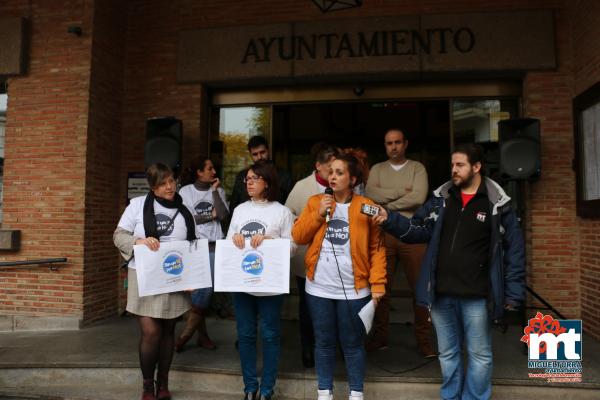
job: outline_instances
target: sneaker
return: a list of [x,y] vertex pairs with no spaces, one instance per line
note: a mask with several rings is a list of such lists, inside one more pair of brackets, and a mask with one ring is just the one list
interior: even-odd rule
[[349,400],[363,400],[363,392],[351,391],[349,396]]
[[318,395],[317,400],[333,400],[333,395],[331,390],[326,389],[324,390],[318,390]]

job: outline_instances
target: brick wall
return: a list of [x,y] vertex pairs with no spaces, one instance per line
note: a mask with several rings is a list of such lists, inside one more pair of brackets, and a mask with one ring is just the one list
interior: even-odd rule
[[[5,259],[68,255],[70,263],[57,273],[42,269],[1,272],[8,289],[0,294],[0,314],[49,315],[70,315],[90,322],[116,313],[115,294],[118,287],[117,257],[110,237],[125,204],[127,172],[142,171],[145,120],[150,117],[172,115],[184,121],[184,163],[192,156],[206,151],[207,96],[203,86],[176,84],[176,58],[178,34],[181,30],[283,22],[297,20],[351,18],[368,16],[552,8],[556,14],[557,71],[527,73],[523,83],[524,115],[542,119],[543,178],[531,187],[528,214],[529,284],[569,317],[583,317],[593,334],[600,337],[598,310],[598,222],[576,218],[574,175],[569,165],[573,156],[571,98],[599,79],[598,42],[581,39],[597,37],[598,22],[591,20],[594,1],[452,1],[448,0],[401,2],[374,0],[355,10],[322,14],[309,1],[223,1],[95,0],[58,2],[14,0],[0,4],[0,13],[30,17],[33,31],[29,74],[10,79],[5,174],[5,227],[23,230],[23,249],[17,254],[1,255]],[[65,33],[68,25],[81,24],[85,34],[80,38]]]
[[[578,95],[600,80],[600,41],[592,39],[600,36],[600,3],[591,0],[571,2],[571,13],[573,21],[573,33],[572,37],[573,49],[573,62],[574,78],[573,97]],[[581,302],[581,316],[584,320],[586,331],[591,333],[596,337],[600,339],[600,219],[580,219],[580,272]]]
[[525,116],[539,118],[541,122],[542,180],[532,184],[530,202],[530,235],[528,280],[531,287],[566,316],[576,318],[580,316],[579,303],[579,228],[575,210],[575,176],[571,167],[574,151],[572,143],[573,133],[571,103],[572,77],[571,22],[565,9],[555,12],[558,67],[556,71],[528,73],[523,85],[523,95]]
[[122,202],[119,196],[119,178],[122,106],[126,28],[126,14],[125,3],[119,0],[96,0],[94,9],[88,132],[87,139],[85,205],[84,260],[85,266],[83,288],[84,321],[88,323],[116,315],[118,305],[116,301],[120,281],[118,277],[118,254],[113,250],[112,235],[119,216],[119,206]]
[[86,33],[91,21],[91,0],[56,1],[4,1],[0,6],[0,14],[27,17],[31,24],[31,37],[29,71],[26,75],[8,79],[9,102],[7,115],[4,181],[4,215],[3,228],[22,229],[22,244],[19,253],[2,253],[2,260],[31,259],[66,256],[70,260],[56,272],[50,272],[47,267],[1,271],[2,289],[0,293],[0,314],[26,316],[53,315],[68,316],[77,321],[82,316],[83,266],[85,162],[91,39],[88,34],[78,37],[67,33],[67,26],[74,24],[80,24]]

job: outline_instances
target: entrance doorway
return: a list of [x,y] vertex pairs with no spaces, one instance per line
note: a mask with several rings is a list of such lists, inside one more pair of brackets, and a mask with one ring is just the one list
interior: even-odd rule
[[314,162],[310,155],[310,149],[316,143],[321,141],[333,144],[341,148],[360,148],[367,153],[370,165],[387,159],[383,143],[385,132],[391,127],[401,129],[409,140],[408,157],[423,162],[430,172],[430,186],[443,182],[448,177],[447,168],[450,149],[449,101],[445,100],[439,101],[392,101],[341,103],[326,103],[299,105],[283,105],[273,107],[273,127],[272,131],[274,155],[288,160],[282,166],[288,168],[296,181],[312,173]]
[[369,166],[387,159],[383,143],[384,134],[390,128],[399,128],[404,132],[409,142],[407,153],[408,158],[422,162],[428,172],[430,192],[448,179],[451,148],[457,144],[464,142],[477,142],[486,149],[486,174],[493,177],[498,173],[498,121],[519,116],[519,100],[516,96],[507,98],[459,98],[404,100],[382,100],[343,102],[315,102],[238,106],[214,106],[211,113],[210,156],[218,167],[226,193],[230,195],[237,172],[250,164],[246,143],[254,135],[264,135],[269,141],[273,160],[279,167],[290,171],[295,182],[313,172],[314,161],[310,154],[311,147],[318,142],[326,142],[342,148],[361,148],[368,154]]
[[[314,162],[309,151],[316,142],[326,142],[342,148],[359,147],[367,152],[370,166],[387,159],[383,143],[385,132],[390,128],[400,128],[409,140],[407,156],[424,164],[428,174],[430,192],[449,179],[451,149],[457,144],[465,142],[475,142],[483,146],[486,152],[486,175],[493,177],[499,172],[498,157],[499,149],[497,124],[499,120],[520,117],[519,96],[493,98],[453,98],[433,99],[308,102],[239,106],[214,106],[211,111],[211,157],[219,167],[219,173],[228,196],[231,192],[237,172],[249,165],[250,161],[246,145],[249,138],[255,135],[264,135],[270,144],[272,158],[278,166],[291,172],[294,182],[301,179],[313,172]],[[410,297],[410,292],[401,267],[395,277],[393,297]]]

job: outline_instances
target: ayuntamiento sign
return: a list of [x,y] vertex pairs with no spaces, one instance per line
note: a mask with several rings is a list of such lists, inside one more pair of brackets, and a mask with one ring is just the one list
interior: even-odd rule
[[178,54],[178,81],[206,83],[277,80],[288,81],[335,76],[356,76],[370,74],[413,76],[428,73],[507,71],[520,71],[555,68],[554,21],[552,11],[521,11],[517,12],[500,12],[407,16],[302,22],[185,31],[180,34]]

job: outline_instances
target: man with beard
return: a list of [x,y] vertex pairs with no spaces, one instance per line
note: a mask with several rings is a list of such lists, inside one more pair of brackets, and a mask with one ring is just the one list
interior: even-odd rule
[[[260,160],[271,162],[267,140],[262,136],[254,136],[249,139],[247,147],[253,163],[255,163]],[[245,168],[238,173],[236,178],[230,199],[230,204],[229,208],[232,216],[234,208],[249,199],[244,181],[248,170]],[[293,186],[293,182],[290,173],[284,169],[277,168],[277,175],[279,187],[279,192],[277,200],[282,204],[285,204],[287,198]]]
[[[482,175],[483,149],[475,144],[464,144],[456,147],[451,157],[452,179],[434,191],[434,196],[409,219],[397,213],[389,213],[382,207],[376,219],[384,229],[406,243],[429,243],[417,285],[417,303],[429,307],[433,324],[436,330],[443,381],[440,392],[442,399],[489,399],[491,395],[492,355],[491,336],[491,321],[497,322],[502,318],[504,310],[516,307],[524,300],[525,292],[524,244],[522,234],[515,214],[510,205],[510,199],[497,183]],[[466,348],[467,362],[466,372],[463,366],[462,350],[463,340]]]

